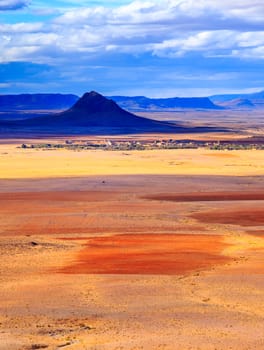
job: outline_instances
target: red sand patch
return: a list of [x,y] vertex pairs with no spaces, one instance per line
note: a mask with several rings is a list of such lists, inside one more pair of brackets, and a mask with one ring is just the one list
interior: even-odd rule
[[251,230],[245,232],[247,233],[255,236],[264,238],[264,230],[254,230],[250,231]]
[[247,208],[231,210],[224,210],[222,209],[204,212],[197,213],[190,216],[202,222],[209,223],[228,224],[244,226],[260,226],[264,225],[264,208],[255,208],[249,207]]
[[146,199],[164,201],[186,202],[199,201],[231,201],[254,200],[264,200],[264,191],[259,191],[257,192],[203,192],[199,193],[199,192],[192,193],[160,194],[144,196],[143,198]]
[[133,235],[125,234],[107,237],[99,237],[91,238],[83,250],[79,253],[75,262],[71,265],[59,270],[59,272],[73,274],[155,274],[166,275],[183,274],[193,270],[209,268],[214,265],[227,262],[230,259],[220,254],[226,245],[221,236],[211,235],[172,235],[153,234]]

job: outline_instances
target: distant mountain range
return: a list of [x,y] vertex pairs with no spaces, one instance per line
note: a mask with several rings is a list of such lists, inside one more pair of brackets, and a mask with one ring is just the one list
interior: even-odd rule
[[25,133],[33,132],[31,133],[65,134],[69,135],[80,134],[124,134],[133,133],[156,132],[176,133],[183,132],[216,131],[216,129],[207,127],[187,128],[180,125],[167,122],[158,121],[137,116],[121,108],[114,101],[103,96],[93,91],[84,94],[70,109],[63,112],[46,115],[22,120],[4,121],[0,122],[0,131],[5,133],[20,132]]
[[[128,96],[113,96],[108,98],[117,103],[121,108],[131,112],[148,111],[171,111],[184,109],[205,110],[233,109],[256,108],[264,108],[264,91],[251,94],[238,94],[216,95],[208,97],[191,97],[182,98],[178,97],[168,98],[150,98],[142,96],[126,97]],[[9,113],[19,111],[31,111],[41,112],[39,111],[65,110],[72,107],[77,102],[79,98],[77,95],[69,94],[21,94],[19,95],[0,95],[0,112],[5,112]]]
[[229,94],[215,95],[208,97],[213,101],[225,101],[237,99],[250,99],[248,100],[255,99],[260,100],[264,99],[264,90],[256,93],[244,94]]
[[232,108],[230,109],[237,108],[264,108],[264,91],[260,91],[260,92],[248,94],[232,94],[214,95],[209,97],[211,101],[212,101],[216,104],[226,108]]
[[[109,98],[116,102],[120,107],[130,111],[141,111],[148,110],[155,111],[181,109],[220,109],[223,107],[216,106],[208,97],[196,98],[181,98],[177,97],[171,98],[158,98],[160,99],[149,98],[142,96],[129,97],[123,96],[111,96]],[[57,110],[70,108],[79,98],[77,95],[49,94],[22,94],[20,95],[0,95],[0,111],[30,110]]]

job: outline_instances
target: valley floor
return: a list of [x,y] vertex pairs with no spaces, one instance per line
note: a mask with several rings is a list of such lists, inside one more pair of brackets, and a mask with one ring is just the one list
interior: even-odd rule
[[264,348],[264,175],[263,151],[235,151],[175,150],[120,152],[87,151],[83,152],[21,149],[16,147],[22,142],[0,144],[0,281],[0,350],[52,349],[127,350],[179,350],[248,350]]

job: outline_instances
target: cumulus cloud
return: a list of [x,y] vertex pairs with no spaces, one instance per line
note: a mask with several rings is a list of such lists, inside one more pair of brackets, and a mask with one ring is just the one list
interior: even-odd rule
[[0,0],[0,11],[15,10],[21,9],[27,6],[29,2],[28,0]]
[[11,34],[16,33],[22,34],[20,33],[32,33],[41,31],[42,27],[43,29],[43,24],[41,23],[17,23],[13,24],[0,24],[0,33],[7,33]]
[[[189,53],[198,53],[206,57],[211,56],[250,57],[251,53],[254,57],[263,58],[264,35],[264,0],[223,0],[219,1],[211,0],[151,0],[134,1],[126,5],[110,8],[101,6],[93,7],[80,7],[69,10],[45,23],[19,23],[0,26],[0,35],[4,39],[0,41],[0,61],[31,59],[32,62],[41,62],[45,59],[51,61],[76,56],[76,59],[86,58],[90,55],[106,53],[123,53],[137,55],[146,53],[151,55],[170,58],[183,56]],[[1,4],[10,5],[26,5],[25,1],[0,0],[0,10]]]

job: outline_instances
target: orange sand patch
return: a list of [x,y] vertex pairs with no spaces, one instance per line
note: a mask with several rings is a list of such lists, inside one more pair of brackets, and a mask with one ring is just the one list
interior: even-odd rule
[[219,153],[205,153],[202,155],[211,157],[226,158],[234,158],[238,157],[237,155],[223,152]]
[[194,235],[154,234],[133,235],[126,234],[107,237],[97,237],[89,239],[85,247],[78,255],[72,265],[62,268],[59,272],[71,274],[146,274],[170,275],[183,274],[193,270],[210,268],[214,265],[227,262],[229,258],[221,255],[222,250],[228,245],[223,242],[222,236],[210,235]]
[[211,211],[201,212],[190,216],[202,222],[210,223],[227,224],[237,225],[244,226],[260,226],[264,225],[264,208],[258,208],[250,207],[246,208],[244,207],[243,209],[225,210],[220,209]]
[[253,200],[264,200],[264,191],[252,192],[233,192],[227,191],[229,192],[206,192],[186,193],[178,194],[180,193],[172,194],[161,194],[149,195],[144,197],[145,199],[165,201],[185,202],[200,201],[230,201]]

